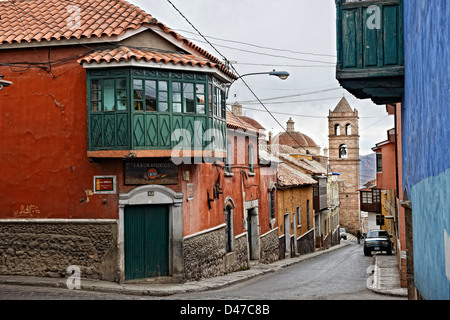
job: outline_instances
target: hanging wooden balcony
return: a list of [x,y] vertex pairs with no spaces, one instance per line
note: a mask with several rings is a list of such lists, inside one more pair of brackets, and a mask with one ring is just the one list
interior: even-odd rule
[[337,12],[337,63],[336,78],[342,86],[359,99],[371,99],[377,104],[400,103],[404,90],[403,26],[403,0],[336,0]]
[[225,153],[224,142],[226,138],[226,119],[224,85],[211,76],[200,73],[191,73],[132,68],[89,69],[87,79],[88,91],[88,158],[156,157],[170,157],[174,148],[182,148],[185,153],[180,153],[180,156],[199,157],[204,156],[205,149],[212,150],[208,135],[214,134],[214,151],[205,156],[222,157]]

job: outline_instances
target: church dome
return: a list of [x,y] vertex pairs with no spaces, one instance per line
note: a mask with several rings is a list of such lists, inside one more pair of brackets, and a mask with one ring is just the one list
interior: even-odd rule
[[274,141],[278,140],[277,144],[290,146],[294,148],[302,147],[303,148],[314,148],[318,147],[314,140],[307,135],[301,132],[295,131],[294,125],[294,121],[290,118],[287,123],[287,127],[286,132],[281,133],[277,135],[273,138],[273,142]]

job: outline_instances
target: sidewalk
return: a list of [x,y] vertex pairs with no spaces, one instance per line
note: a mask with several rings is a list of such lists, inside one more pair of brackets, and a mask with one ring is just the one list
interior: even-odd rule
[[[292,258],[277,261],[271,264],[252,264],[250,269],[212,278],[178,284],[133,283],[119,283],[97,280],[81,279],[81,290],[113,293],[137,295],[160,296],[164,296],[217,289],[232,285],[258,276],[277,271],[285,267],[337,250],[350,244],[344,241],[340,244],[326,250],[322,250]],[[373,277],[373,288],[368,288],[378,293],[399,295],[404,293],[400,287],[398,278],[398,289],[396,283],[396,279],[393,265],[390,258],[387,260],[381,259],[377,256],[374,260],[381,265],[376,268]],[[0,276],[0,284],[33,286],[63,288],[67,288],[66,278],[47,278],[16,276]],[[394,258],[396,263],[395,256],[387,256]]]
[[394,296],[404,297],[408,297],[407,288],[401,288],[400,283],[400,277],[397,258],[395,255],[374,255],[374,261],[373,276],[371,280],[373,280],[371,284],[369,279],[368,282],[368,288],[376,293]]

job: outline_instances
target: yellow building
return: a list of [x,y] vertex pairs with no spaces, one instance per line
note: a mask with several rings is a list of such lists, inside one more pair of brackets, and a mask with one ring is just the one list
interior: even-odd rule
[[283,163],[278,166],[277,201],[277,206],[278,210],[277,215],[279,227],[278,231],[280,250],[280,259],[287,257],[292,257],[298,254],[304,254],[314,251],[314,226],[313,203],[313,185],[318,182],[306,174]]
[[[396,199],[396,190],[381,190],[381,213],[384,218],[384,223],[381,227],[381,229],[385,230],[391,235],[393,235],[393,239],[395,239],[396,235],[395,223],[396,211],[396,205],[395,207]],[[395,253],[396,251],[397,243],[393,240],[394,248]]]

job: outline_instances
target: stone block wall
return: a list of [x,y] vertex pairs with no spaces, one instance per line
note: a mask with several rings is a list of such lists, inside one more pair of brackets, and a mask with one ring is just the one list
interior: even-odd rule
[[67,268],[73,264],[80,268],[82,278],[86,278],[117,281],[119,276],[117,258],[118,253],[117,244],[117,222],[92,223],[88,221],[80,222],[60,222],[54,221],[50,222],[22,222],[0,221],[0,275],[15,275],[49,277],[67,277]]
[[184,261],[184,274],[186,280],[196,280],[223,275],[226,272],[224,267],[225,263],[224,258],[226,253],[225,240],[225,227],[190,237],[184,239],[183,249]]
[[314,241],[314,232],[310,231],[303,236],[297,240],[297,245],[299,255],[314,252],[315,248]]
[[249,267],[248,244],[248,242],[246,234],[236,237],[234,243],[234,248],[232,252],[226,254],[225,263],[225,272],[228,273],[248,269]]
[[272,230],[261,236],[261,244],[260,263],[271,263],[278,260],[279,256],[278,232],[278,227]]

